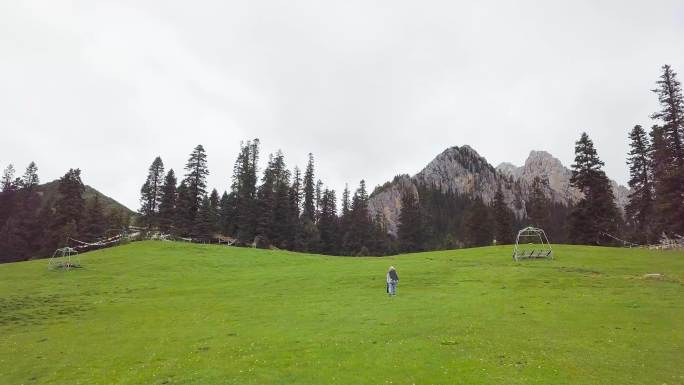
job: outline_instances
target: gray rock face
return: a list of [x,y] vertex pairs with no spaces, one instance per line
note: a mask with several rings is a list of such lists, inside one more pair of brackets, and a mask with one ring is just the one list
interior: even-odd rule
[[571,186],[570,179],[572,174],[570,170],[563,166],[561,162],[546,151],[531,151],[524,165],[520,167],[516,167],[509,163],[502,163],[496,168],[501,174],[508,175],[521,184],[523,190],[530,192],[535,178],[540,178],[545,184],[545,193],[552,201],[566,205],[578,201],[581,197],[581,192]]
[[397,226],[401,209],[401,198],[404,191],[410,191],[418,196],[416,186],[411,178],[407,175],[397,176],[390,185],[379,193],[374,193],[369,200],[369,210],[373,218],[377,218],[380,213],[385,220],[388,231],[391,234],[396,235],[397,231]]
[[[398,177],[391,183],[373,193],[369,202],[369,209],[374,217],[381,213],[385,219],[389,233],[396,234],[398,221],[401,210],[401,194],[408,189],[417,192],[417,186],[434,188],[444,192],[452,192],[481,199],[487,204],[491,203],[500,183],[507,204],[519,218],[526,215],[525,202],[530,194],[534,178],[539,177],[544,183],[545,195],[554,202],[568,205],[581,199],[582,193],[570,185],[571,171],[558,160],[546,151],[532,151],[523,166],[518,167],[510,163],[503,163],[495,168],[468,145],[459,147],[454,146],[441,153],[413,178],[406,175]],[[622,209],[626,203],[629,191],[624,187],[611,180],[618,206]]]
[[444,192],[453,192],[465,195],[479,196],[487,202],[493,199],[496,189],[498,179],[496,170],[472,148],[466,145],[461,147],[451,147],[440,154],[413,178],[416,183],[426,186],[431,186]]
[[[536,151],[532,150],[523,167],[516,167],[509,163],[503,163],[497,166],[497,170],[500,174],[509,175],[520,182],[524,190],[530,190],[535,177],[547,182],[547,195],[552,201],[566,205],[579,201],[582,197],[582,193],[571,185],[570,180],[572,174],[571,170],[565,167],[561,162],[546,151]],[[619,185],[616,181],[610,180],[615,197],[615,201],[618,207],[623,210],[628,201],[629,190],[625,186]]]
[[624,217],[624,210],[629,201],[629,197],[630,191],[626,186],[620,185],[615,181],[611,180],[611,184],[615,197],[615,201],[618,207],[621,211]]

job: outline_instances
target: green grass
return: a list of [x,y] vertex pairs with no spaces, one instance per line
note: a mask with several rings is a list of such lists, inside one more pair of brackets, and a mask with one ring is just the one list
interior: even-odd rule
[[[572,246],[556,246],[557,260],[512,262],[510,246],[434,252],[383,258],[351,258],[308,255],[286,252],[147,241],[81,255],[82,269],[48,272],[46,260],[0,265],[0,384],[508,384],[684,384],[684,253]],[[385,295],[385,271],[390,264],[396,266],[401,279],[395,299]],[[644,279],[646,273],[664,273],[664,279]]]

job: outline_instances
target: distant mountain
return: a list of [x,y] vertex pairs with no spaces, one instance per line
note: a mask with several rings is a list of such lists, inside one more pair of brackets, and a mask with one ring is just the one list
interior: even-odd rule
[[[524,165],[519,168],[509,163],[502,163],[495,168],[500,174],[509,176],[525,185],[527,189],[531,188],[533,180],[537,177],[547,181],[550,188],[547,196],[551,197],[552,201],[567,205],[579,201],[582,195],[580,191],[572,187],[570,183],[570,179],[572,174],[571,170],[565,167],[561,162],[546,151],[534,151],[533,149],[530,153]],[[629,190],[624,186],[620,185],[615,181],[610,179],[617,206],[623,210],[628,201]]]
[[[136,213],[117,201],[103,194],[90,186],[86,185],[85,187],[84,198],[87,202],[93,199],[95,195],[99,195],[99,198],[105,213],[109,213],[113,209],[118,210],[125,214],[134,215]],[[38,193],[41,197],[42,203],[53,202],[57,199],[59,194],[58,189],[59,180],[55,180],[38,186]]]
[[[552,202],[566,206],[581,199],[581,192],[570,185],[571,171],[556,158],[544,151],[532,151],[523,166],[518,167],[510,163],[503,163],[495,168],[490,164],[471,147],[465,145],[460,147],[456,146],[447,149],[436,157],[422,170],[414,176],[402,175],[376,189],[370,197],[369,208],[374,218],[379,212],[386,219],[389,233],[396,234],[398,219],[401,208],[401,192],[411,189],[415,192],[419,187],[433,189],[481,199],[487,204],[491,203],[500,183],[507,204],[519,219],[526,216],[525,202],[530,195],[534,178],[539,176],[545,183],[545,194]],[[627,201],[628,190],[611,180],[618,207],[623,208]]]

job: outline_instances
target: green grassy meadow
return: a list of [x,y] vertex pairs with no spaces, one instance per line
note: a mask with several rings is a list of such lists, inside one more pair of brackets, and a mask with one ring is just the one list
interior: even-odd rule
[[[684,384],[684,253],[580,246],[555,246],[557,259],[513,262],[509,246],[433,252],[378,258],[333,257],[286,252],[155,241],[145,241],[80,255],[83,268],[69,271],[47,271],[47,259],[0,265],[0,384],[527,384]],[[400,277],[397,297],[389,298],[385,292],[385,274],[389,265],[395,265]],[[646,273],[664,273],[662,279],[643,278]]]

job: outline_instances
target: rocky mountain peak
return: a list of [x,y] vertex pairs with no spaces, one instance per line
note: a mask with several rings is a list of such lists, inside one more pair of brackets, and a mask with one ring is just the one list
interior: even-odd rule
[[[435,157],[426,167],[413,177],[404,176],[386,185],[372,194],[369,205],[372,216],[380,213],[386,218],[389,232],[395,234],[401,206],[401,194],[408,189],[415,193],[418,186],[479,198],[488,204],[492,201],[497,190],[501,186],[505,201],[518,217],[522,217],[526,214],[524,202],[528,199],[534,180],[538,177],[542,182],[545,193],[553,202],[568,205],[581,200],[581,193],[570,185],[571,171],[563,165],[561,161],[546,151],[535,150],[531,151],[523,166],[517,166],[506,161],[495,168],[473,148],[467,145],[450,147]],[[625,204],[628,190],[612,181],[617,205],[622,208]]]
[[485,180],[491,181],[496,178],[496,171],[491,165],[470,146],[465,145],[460,147],[454,146],[447,149],[440,154],[413,178],[424,185],[432,186],[445,192],[449,191],[461,193],[475,193]]
[[536,177],[544,184],[547,195],[552,201],[567,205],[580,199],[582,195],[570,185],[571,171],[563,165],[561,161],[546,151],[534,150],[530,153],[523,166],[516,169],[511,175],[523,185],[523,189],[531,189],[533,183]]

